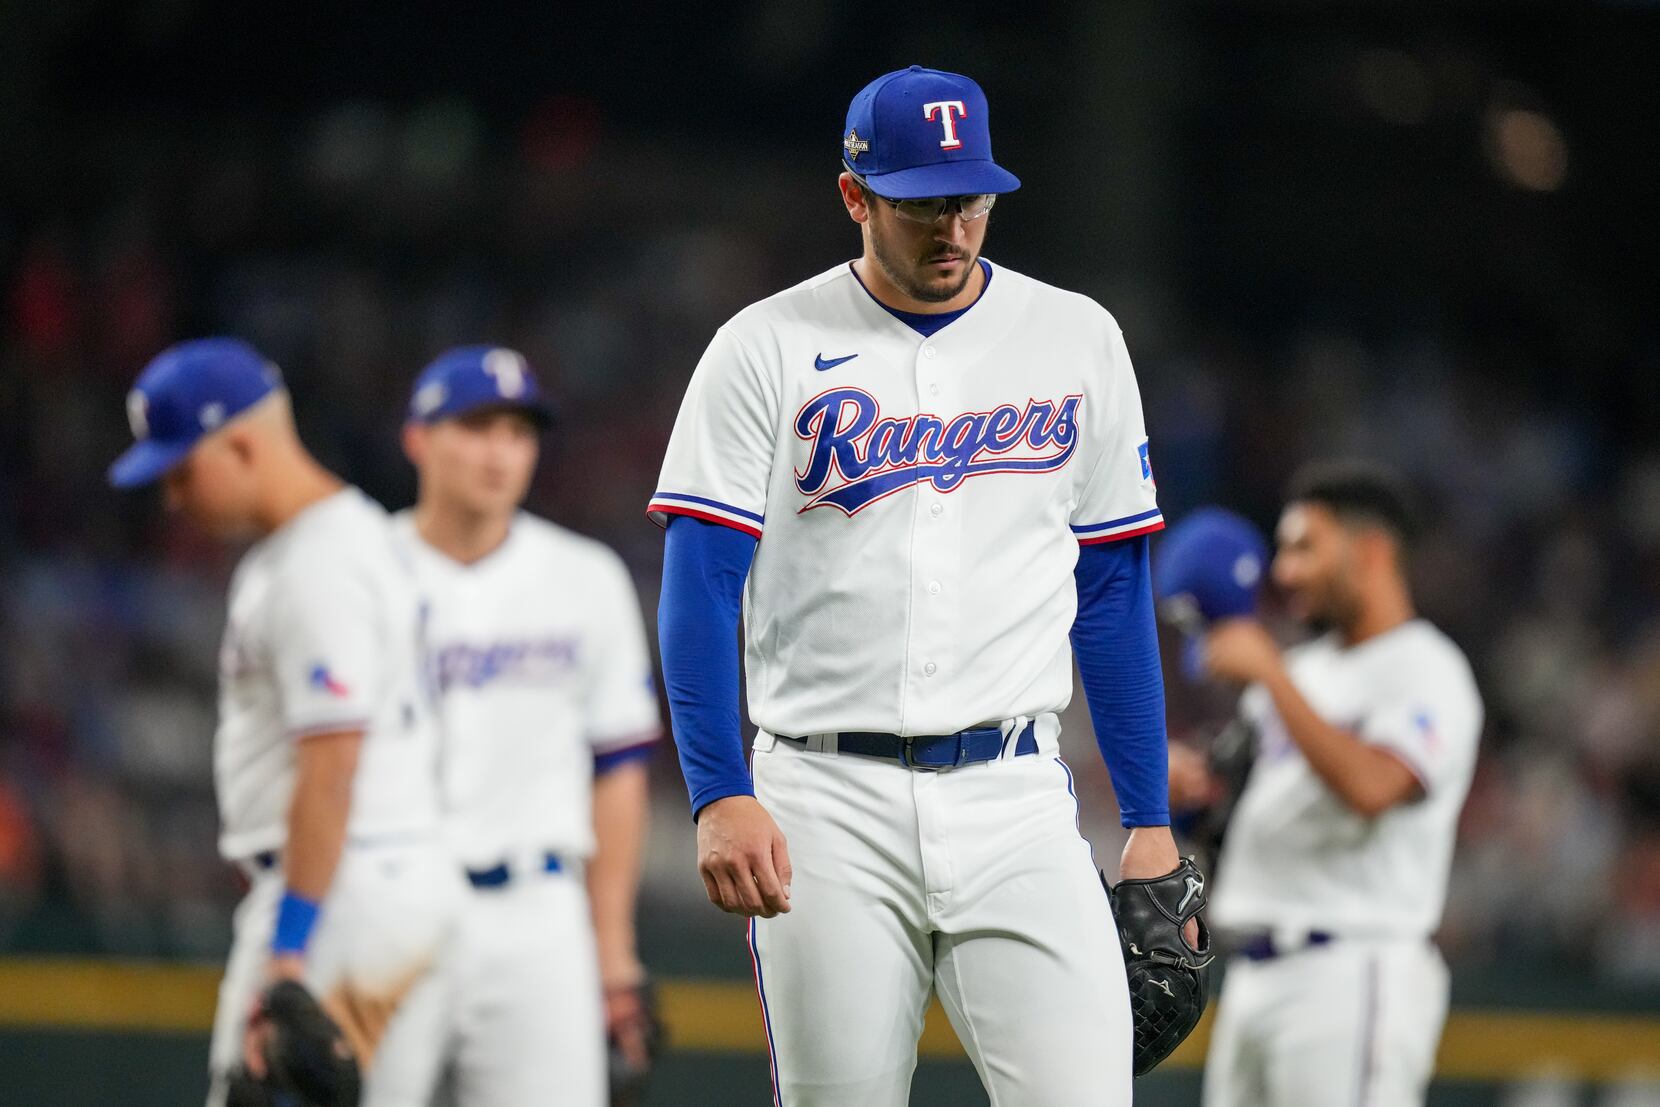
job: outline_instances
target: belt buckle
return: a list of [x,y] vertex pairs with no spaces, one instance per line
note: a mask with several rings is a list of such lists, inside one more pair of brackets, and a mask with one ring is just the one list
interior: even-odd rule
[[[902,739],[900,759],[902,764],[911,769],[935,772],[953,769],[965,764],[966,750],[962,731],[951,735],[930,735],[906,737]],[[920,738],[937,743],[940,739],[948,738],[954,742],[953,756],[949,762],[939,763],[923,763],[916,760],[914,753],[915,743]]]

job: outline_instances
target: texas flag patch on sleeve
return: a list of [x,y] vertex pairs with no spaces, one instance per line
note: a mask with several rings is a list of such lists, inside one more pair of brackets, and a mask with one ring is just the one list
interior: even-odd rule
[[349,697],[351,693],[349,687],[334,676],[325,664],[317,663],[311,669],[307,683],[313,689],[341,699]]

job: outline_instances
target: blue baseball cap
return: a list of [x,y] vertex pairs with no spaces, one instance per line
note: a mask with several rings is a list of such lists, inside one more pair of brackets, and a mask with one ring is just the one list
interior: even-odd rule
[[111,465],[107,475],[112,485],[125,489],[153,482],[182,460],[196,443],[282,386],[278,368],[244,341],[223,336],[183,342],[165,350],[146,365],[127,397],[127,412],[135,443]]
[[536,376],[521,353],[504,347],[484,345],[454,347],[433,360],[416,378],[407,415],[412,422],[434,423],[489,406],[506,406],[520,409],[544,428],[551,422],[551,411],[545,403]]
[[1237,514],[1218,507],[1204,507],[1191,512],[1167,532],[1155,555],[1153,570],[1154,593],[1162,605],[1181,604],[1205,623],[1253,613],[1268,565],[1268,545],[1262,533],[1252,523]]
[[857,94],[850,105],[842,143],[844,164],[882,197],[899,200],[988,193],[999,194],[1019,189],[1019,179],[992,161],[986,96],[978,84],[967,76],[914,66],[878,77]]

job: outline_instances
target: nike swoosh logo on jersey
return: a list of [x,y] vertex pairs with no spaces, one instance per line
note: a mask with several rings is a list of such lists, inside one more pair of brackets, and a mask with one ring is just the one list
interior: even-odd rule
[[821,353],[815,357],[815,368],[819,371],[826,371],[853,359],[860,355],[855,354],[833,359],[826,359]]

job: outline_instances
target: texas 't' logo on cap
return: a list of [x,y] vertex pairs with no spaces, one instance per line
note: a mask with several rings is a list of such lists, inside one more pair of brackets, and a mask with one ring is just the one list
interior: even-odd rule
[[525,392],[528,368],[524,357],[513,349],[495,348],[483,357],[482,370],[495,381],[499,394],[506,399],[517,399]]
[[938,119],[943,123],[943,137],[939,144],[942,149],[957,149],[963,147],[963,142],[957,133],[956,121],[967,114],[963,100],[933,101],[923,105],[924,118],[931,121]]
[[409,410],[411,420],[429,423],[461,416],[483,408],[509,406],[521,411],[545,428],[551,419],[535,373],[521,352],[502,346],[472,345],[452,348],[437,357],[421,373],[414,384]]
[[961,74],[913,66],[881,76],[862,89],[849,105],[842,143],[844,163],[879,195],[895,200],[1014,192],[1019,186],[1019,179],[993,161],[986,94],[974,80]]

